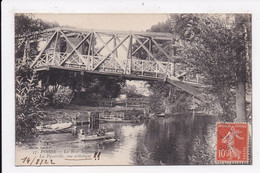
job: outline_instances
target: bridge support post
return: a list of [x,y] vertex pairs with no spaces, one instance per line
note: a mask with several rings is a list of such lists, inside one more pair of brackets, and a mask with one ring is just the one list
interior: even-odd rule
[[[149,42],[149,50],[152,54],[153,53],[152,48],[152,39],[150,37]],[[150,61],[152,57],[149,55],[149,59]]]
[[[129,74],[131,74],[132,68],[132,41],[133,37],[134,36],[130,35],[129,42],[128,54],[127,59],[127,63],[126,61],[127,65],[129,60],[130,61],[129,65],[129,69],[128,70],[129,70]],[[125,66],[128,67],[128,65]],[[127,72],[127,68],[126,71]]]
[[24,44],[25,44],[24,48],[23,61],[23,62],[27,62],[26,61],[28,57],[28,53],[30,48],[30,44],[29,39],[25,38]]
[[90,64],[90,56],[91,50],[93,55],[94,53],[94,51],[92,47],[93,41],[93,35],[95,34],[91,33],[90,40],[91,41],[87,43],[89,43],[88,47],[89,45],[88,50],[87,59],[86,70],[89,70],[91,65]]

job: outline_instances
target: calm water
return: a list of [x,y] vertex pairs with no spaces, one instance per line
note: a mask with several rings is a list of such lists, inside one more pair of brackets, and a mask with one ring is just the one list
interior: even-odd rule
[[109,131],[115,131],[115,134],[118,141],[109,143],[91,142],[79,142],[77,137],[78,136],[72,133],[54,134],[42,135],[32,140],[28,141],[28,145],[33,146],[48,147],[52,149],[65,150],[63,149],[72,150],[80,150],[81,153],[90,153],[91,155],[96,151],[98,146],[102,150],[100,160],[111,162],[111,163],[120,161],[121,164],[126,165],[178,165],[195,164],[191,158],[201,157],[196,155],[200,155],[199,149],[207,151],[207,148],[203,148],[204,144],[210,144],[214,137],[215,122],[214,118],[207,116],[197,116],[193,117],[190,115],[179,115],[164,118],[162,117],[156,117],[153,119],[134,124],[135,123],[113,123],[99,124],[94,127],[90,127],[89,125],[79,126],[76,127],[77,133],[80,129],[84,129],[87,132],[94,132],[99,128],[104,127]]

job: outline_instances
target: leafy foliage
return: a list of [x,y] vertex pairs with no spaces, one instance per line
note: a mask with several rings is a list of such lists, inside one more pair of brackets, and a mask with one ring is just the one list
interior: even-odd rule
[[[22,142],[28,137],[36,135],[36,127],[40,122],[42,118],[41,113],[39,113],[40,108],[47,104],[47,98],[44,97],[44,90],[40,86],[38,77],[34,71],[30,68],[30,64],[32,60],[29,55],[25,60],[25,58],[21,59],[22,56],[23,58],[24,50],[29,47],[25,47],[25,41],[20,39],[15,39],[15,83],[16,89],[15,93],[16,107],[16,140]],[[40,20],[34,20],[33,16],[22,14],[15,14],[15,36],[19,37],[22,35],[30,34],[31,32],[38,31],[54,26],[54,24],[48,24]],[[30,44],[30,50],[29,54],[38,51],[38,44]]]
[[[180,46],[177,51],[178,56],[173,59],[176,62],[180,62],[195,73],[199,73],[204,79],[205,84],[210,86],[206,92],[206,93],[215,95],[217,97],[222,109],[223,114],[219,117],[226,121],[233,121],[236,116],[235,111],[235,90],[239,81],[241,81],[247,84],[247,90],[250,90],[251,82],[251,16],[246,14],[226,14],[222,15],[218,14],[214,15],[202,14],[172,14],[169,19],[165,22],[152,27],[150,31],[169,32],[176,34],[176,40]],[[154,85],[151,83],[151,89],[154,91],[163,89],[168,92],[169,90],[166,85],[162,86]],[[165,97],[163,93],[161,97]]]
[[53,105],[58,106],[56,107],[63,108],[65,106],[69,105],[70,104],[73,97],[73,91],[68,87],[62,87],[58,89],[58,91],[53,94],[52,101]]
[[197,165],[214,165],[215,163],[215,148],[208,144],[209,143],[204,142],[203,144],[197,135],[194,141],[194,146],[192,148],[190,153],[192,153],[188,156],[189,162],[190,164]]
[[46,104],[46,101],[42,93],[43,93],[42,89],[38,86],[38,82],[36,74],[30,68],[27,64],[26,64],[21,63],[16,66],[16,76],[15,81],[16,87],[16,91],[15,95],[16,99],[16,137],[17,141],[23,141],[27,136],[31,136],[36,134],[36,130],[35,127],[40,123],[42,118],[40,114],[38,112],[40,108]]
[[[17,38],[37,32],[43,31],[45,29],[58,26],[58,24],[56,23],[49,23],[40,19],[35,19],[33,15],[31,14],[21,14],[17,13],[16,15],[15,13],[15,35]],[[26,44],[25,45],[25,40],[21,38],[22,39],[16,39],[15,42],[15,55],[16,59],[18,58],[22,58],[23,56]],[[38,51],[38,44],[36,43],[31,43],[29,49],[29,54],[36,54]]]
[[124,85],[124,80],[122,79],[103,76],[85,76],[85,79],[81,80],[83,81],[77,85],[77,89],[75,94],[76,96],[74,100],[72,102],[76,104],[96,106],[98,104],[99,100],[106,99],[116,98],[120,93],[121,86]]
[[220,104],[224,111],[221,117],[224,120],[229,121],[233,121],[236,116],[235,111],[235,89],[239,80],[246,82],[250,85],[251,81],[250,77],[251,75],[251,65],[250,67],[251,59],[247,55],[250,49],[251,37],[251,25],[250,27],[251,20],[249,15],[210,15],[182,14],[184,15],[173,16],[171,18],[175,32],[179,35],[183,46],[179,53],[180,56],[183,63],[188,62],[193,65],[193,67],[196,71],[206,77],[205,83],[212,87],[207,91],[214,94],[218,97]]
[[[171,111],[178,112],[186,112],[188,108],[187,106],[186,99],[187,98],[191,97],[190,96],[180,89],[169,84],[165,84],[161,82],[151,82],[150,80],[149,84],[149,88],[153,93],[150,97],[150,107],[152,112],[163,112],[167,110],[168,109],[171,113]],[[184,95],[185,95],[185,97],[181,96]]]
[[[92,74],[90,75],[87,74],[83,75],[78,72],[64,71],[60,71],[54,70],[56,71],[50,71],[48,74],[44,73],[40,74],[40,78],[42,79],[42,83],[45,84],[47,89],[49,90],[47,95],[53,105],[59,107],[62,105],[56,105],[57,101],[55,101],[57,94],[55,97],[55,92],[59,92],[58,88],[70,87],[66,92],[62,92],[59,94],[64,94],[63,98],[64,97],[68,98],[63,101],[67,100],[71,100],[70,104],[82,105],[97,106],[100,100],[115,98],[119,96],[121,88],[125,84],[125,80],[120,78],[116,78]],[[66,104],[64,102],[64,107]]]
[[[150,99],[151,110],[155,112],[164,112],[167,107],[173,111],[182,111],[180,112],[187,110],[187,105],[182,102],[179,102],[178,105],[173,106],[174,102],[184,93],[179,89],[169,84],[167,84],[160,82],[149,81],[148,84],[149,84],[149,88],[153,93]],[[158,23],[158,24],[151,27],[148,31],[153,32],[172,32],[172,25],[171,20],[168,20],[164,23]],[[153,45],[153,52],[158,55],[155,57],[159,60],[172,62],[173,60],[168,59],[161,53],[157,47]],[[171,48],[169,42],[163,42],[157,41],[165,50],[169,52]]]

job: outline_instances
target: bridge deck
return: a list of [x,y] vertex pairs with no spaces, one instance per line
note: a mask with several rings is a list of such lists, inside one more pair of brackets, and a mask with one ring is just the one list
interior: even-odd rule
[[78,72],[89,74],[103,75],[115,77],[119,77],[124,78],[130,80],[136,80],[155,81],[159,81],[168,83],[173,85],[197,97],[200,97],[202,91],[201,90],[202,85],[197,83],[188,82],[178,81],[171,79],[170,77],[164,78],[155,77],[151,76],[147,76],[128,74],[122,74],[110,72],[105,72],[91,71],[83,69],[77,68],[73,68],[54,66],[43,66],[35,68],[36,71],[43,71],[58,70],[62,70]]
[[54,66],[48,65],[50,66],[43,66],[35,68],[35,71],[42,71],[57,70],[61,70],[72,71],[84,73],[89,74],[93,74],[109,76],[116,77],[121,77],[130,80],[137,80],[154,81],[165,81],[163,80],[165,79],[151,76],[141,76],[130,74],[116,73],[112,72],[108,72],[92,71],[81,68],[71,68],[66,67]]

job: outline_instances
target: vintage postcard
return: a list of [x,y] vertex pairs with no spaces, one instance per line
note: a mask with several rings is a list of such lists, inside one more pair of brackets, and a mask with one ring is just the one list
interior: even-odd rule
[[16,166],[48,166],[131,165],[135,166],[140,165],[150,166],[157,165],[252,165],[252,159],[252,37],[252,15],[244,13],[207,13],[201,14],[189,13],[83,13],[14,13],[15,41],[15,112],[15,147],[15,162]]

